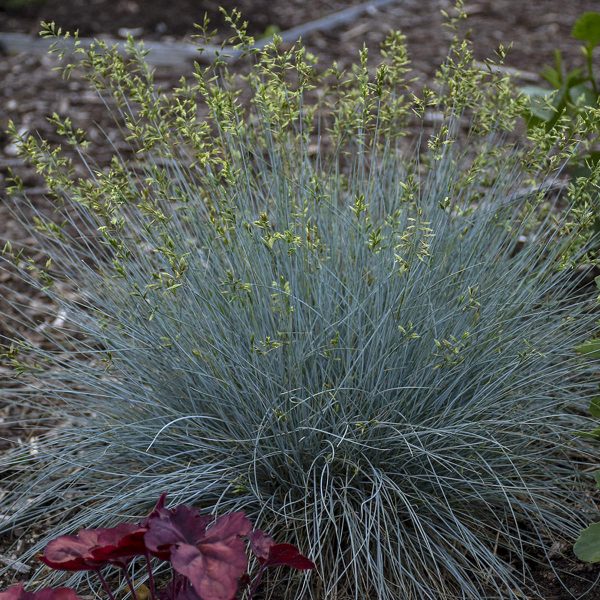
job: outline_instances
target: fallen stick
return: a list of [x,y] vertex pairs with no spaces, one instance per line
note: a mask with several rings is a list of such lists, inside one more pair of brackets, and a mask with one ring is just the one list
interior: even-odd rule
[[3,555],[0,555],[0,563],[4,564],[9,568],[14,570],[21,574],[25,574],[30,571],[30,567],[23,563],[15,559],[7,557]]
[[[362,14],[368,12],[390,5],[399,0],[373,0],[337,12],[290,29],[279,34],[284,43],[291,43],[296,41],[301,37],[312,32],[317,31],[330,30],[337,26],[349,23]],[[272,41],[272,37],[268,37],[258,41],[253,48],[261,49]]]
[[[146,41],[143,45],[145,49],[149,51],[146,59],[152,66],[172,66],[196,60],[212,62],[221,50],[218,46],[206,45],[200,49],[192,44],[185,42],[166,42]],[[46,54],[55,40],[47,38],[33,37],[27,34],[17,33],[0,33],[0,50],[6,53],[13,54],[23,53],[32,54]],[[98,38],[110,47],[116,45],[121,53],[125,53],[126,41],[110,38]],[[80,47],[89,48],[96,40],[89,38],[79,38]],[[60,41],[61,48],[73,48],[75,42],[71,37]]]

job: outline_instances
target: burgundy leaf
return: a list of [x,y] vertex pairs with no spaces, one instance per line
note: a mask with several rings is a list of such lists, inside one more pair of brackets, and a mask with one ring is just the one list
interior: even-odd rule
[[144,537],[147,549],[160,558],[168,559],[173,545],[180,543],[195,544],[202,536],[206,530],[206,527],[211,518],[202,516],[197,509],[184,505],[172,509],[158,508],[146,520],[148,530]]
[[148,528],[148,523],[150,519],[169,512],[165,507],[167,492],[162,492],[155,506],[149,514],[140,524],[140,526]]
[[189,544],[179,544],[172,549],[171,556],[171,564],[176,571],[188,578],[198,596],[203,600],[232,600],[236,595],[238,588],[238,580],[247,570],[247,560],[245,552],[245,546],[242,540],[234,538],[226,541],[217,541],[207,544],[201,544],[197,547]]
[[38,591],[33,594],[34,597],[33,600],[79,600],[79,598],[74,590],[64,587],[52,589],[53,588],[45,588]]
[[103,560],[97,560],[94,556],[92,551],[98,544],[99,530],[87,530],[83,529],[73,536],[62,536],[52,541],[45,547],[43,555],[40,559],[44,563],[54,569],[70,571],[95,570],[107,563]]
[[174,600],[202,600],[196,593],[192,585],[188,583],[184,586],[183,586]]
[[6,590],[0,593],[0,600],[32,600],[34,594],[25,591],[22,583],[18,583],[10,587]]
[[87,529],[80,530],[76,536],[62,536],[52,541],[46,546],[42,560],[45,564],[55,569],[71,571],[86,570],[95,570],[109,563],[124,565],[132,558],[146,553],[144,535],[147,529],[139,525],[124,523],[111,528]]
[[261,530],[255,530],[249,534],[248,538],[250,543],[250,549],[259,560],[262,563],[268,559],[270,549],[275,543],[272,537]]
[[300,554],[297,548],[290,544],[281,543],[283,544],[275,544],[270,547],[268,559],[264,563],[266,567],[287,566],[295,569],[304,570],[310,570],[315,568],[314,563],[304,556]]
[[206,530],[191,543],[175,543],[171,550],[171,564],[177,572],[187,577],[202,600],[230,600],[235,597],[238,587],[238,581],[247,570],[247,560],[244,543],[241,538],[251,532],[251,523],[241,511],[218,518],[212,526]]
[[209,528],[201,538],[203,544],[210,543],[214,541],[229,539],[235,539],[236,537],[247,536],[250,532],[252,528],[252,524],[243,512],[239,511],[217,518],[213,525]]
[[92,551],[93,556],[97,560],[120,564],[136,556],[142,556],[146,554],[146,549],[144,538],[147,528],[139,525],[124,523],[111,528],[95,530],[98,532],[98,544]]
[[251,549],[261,564],[267,567],[284,566],[304,570],[314,569],[315,565],[309,559],[300,554],[297,548],[290,544],[276,544],[272,537],[260,530],[254,530],[248,537]]
[[36,592],[29,592],[25,591],[22,582],[9,588],[5,591],[0,593],[0,600],[79,600],[79,599],[75,591],[69,588],[64,587],[52,589],[53,588],[44,588]]

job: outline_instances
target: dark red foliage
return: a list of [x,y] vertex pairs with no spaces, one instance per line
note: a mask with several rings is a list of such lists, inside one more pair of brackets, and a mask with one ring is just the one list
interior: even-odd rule
[[268,567],[285,566],[300,570],[311,570],[315,568],[314,563],[300,553],[296,547],[290,544],[284,543],[271,545],[268,557],[264,564]]
[[169,559],[173,547],[177,544],[186,543],[193,544],[201,538],[210,522],[210,518],[201,515],[197,509],[184,505],[179,506],[173,509],[167,509],[162,505],[158,505],[144,523],[149,528],[145,536],[145,545],[151,553],[165,560]]
[[300,570],[310,570],[315,568],[314,563],[304,556],[300,554],[297,548],[290,544],[278,544],[268,535],[260,530],[254,530],[249,537],[250,545],[251,549],[258,559],[261,564],[266,567],[286,566]]
[[123,566],[134,557],[145,555],[148,551],[144,537],[147,531],[147,524],[150,519],[160,514],[168,512],[164,507],[166,493],[163,493],[149,516],[140,524],[123,523],[111,528],[83,529],[73,536],[62,536],[52,541],[47,545],[41,558],[42,562],[55,569],[71,571],[88,570],[96,570],[108,564]]
[[167,495],[167,492],[163,492],[160,496],[155,506],[149,514],[140,524],[143,527],[147,528],[149,519],[161,514],[161,512],[167,511],[169,509],[165,509],[165,503]]
[[196,593],[194,589],[188,581],[182,578],[182,580],[176,584],[169,583],[166,588],[159,593],[158,600],[202,600]]
[[[103,567],[110,564],[125,568],[134,557],[153,555],[171,563],[174,573],[172,582],[157,596],[154,588],[151,565],[147,562],[152,600],[234,600],[237,596],[240,586],[249,586],[248,599],[259,586],[265,569],[269,567],[285,566],[303,570],[313,569],[315,565],[290,544],[277,544],[270,536],[259,530],[253,531],[251,523],[242,511],[215,518],[201,515],[198,510],[184,505],[169,509],[165,507],[166,496],[163,492],[151,513],[139,524],[123,523],[111,528],[97,529],[82,529],[76,535],[62,536],[50,542],[46,547],[41,560],[47,565],[55,569],[70,571],[91,570],[99,571]],[[25,592],[21,584],[0,593],[0,600],[78,600],[74,591],[67,588],[45,589],[35,593]],[[261,565],[258,573],[252,581],[247,572],[246,539]],[[100,578],[107,592],[113,598],[104,580]]]
[[0,600],[80,600],[74,590],[63,587],[54,589],[50,588],[44,588],[36,592],[29,592],[25,591],[22,583],[19,583],[0,593]]
[[98,545],[93,551],[94,558],[97,560],[104,560],[111,563],[123,563],[137,556],[142,556],[146,554],[146,547],[144,537],[148,528],[134,524],[124,523],[111,528],[96,530],[99,532]]
[[275,543],[273,538],[261,530],[254,530],[248,537],[250,544],[250,548],[254,555],[258,558],[261,563],[268,559],[270,549]]
[[196,593],[192,585],[188,584],[182,587],[177,596],[172,600],[203,600]]
[[98,546],[99,540],[100,530],[86,530],[84,529],[79,531],[77,535],[69,536],[62,536],[53,540],[45,547],[43,555],[40,560],[53,569],[70,571],[93,570],[97,570],[107,562],[103,559],[99,560],[94,557],[93,553],[93,549]]
[[247,570],[247,560],[243,538],[251,532],[251,523],[243,513],[238,512],[218,518],[209,528],[210,518],[202,516],[197,510],[187,506],[181,506],[171,510],[160,507],[147,520],[148,531],[145,537],[147,548],[157,556],[168,556],[175,571],[188,578],[194,590],[202,600],[232,600],[237,593],[240,578]]
[[124,565],[135,556],[145,555],[146,551],[144,536],[146,528],[135,524],[123,523],[112,528],[86,529],[80,530],[76,536],[62,536],[54,540],[47,545],[41,558],[42,562],[55,569],[71,571],[86,570],[96,570],[109,563],[120,565]]

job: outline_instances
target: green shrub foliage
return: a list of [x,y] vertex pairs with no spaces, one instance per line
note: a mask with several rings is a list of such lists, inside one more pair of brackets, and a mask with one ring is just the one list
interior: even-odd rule
[[[175,499],[222,511],[245,510],[263,530],[276,531],[305,550],[318,569],[276,592],[276,598],[378,599],[511,598],[538,593],[529,569],[553,541],[574,538],[584,522],[576,461],[586,458],[586,443],[571,432],[588,428],[584,409],[595,390],[589,376],[596,363],[577,359],[575,351],[595,327],[594,299],[581,284],[586,258],[586,228],[593,220],[598,171],[563,186],[560,168],[598,114],[591,111],[578,125],[532,128],[523,144],[512,142],[526,103],[499,69],[475,66],[468,43],[457,36],[433,89],[412,93],[403,36],[391,33],[383,47],[380,65],[373,67],[366,48],[351,71],[320,70],[301,45],[283,51],[276,42],[249,54],[245,74],[232,74],[222,59],[210,67],[197,66],[194,76],[169,93],[157,90],[140,49],[131,42],[127,57],[102,44],[75,50],[76,63],[114,112],[136,158],[116,157],[103,169],[87,158],[85,133],[57,114],[52,119],[72,153],[27,134],[18,138],[21,152],[44,176],[60,216],[52,220],[41,216],[32,224],[47,262],[35,262],[17,247],[6,246],[4,256],[59,307],[66,323],[44,328],[48,343],[34,348],[24,340],[7,341],[5,355],[24,380],[13,401],[36,404],[41,396],[52,402],[36,426],[49,432],[8,456],[3,528],[51,523],[48,537],[145,513],[159,490],[168,490]],[[236,44],[251,45],[235,13]],[[60,55],[65,39],[49,24]],[[21,184],[16,177],[11,193],[19,199]]]
[[[585,12],[574,23],[571,34],[576,39],[582,41],[581,52],[586,67],[569,68],[565,63],[559,49],[554,51],[554,65],[545,67],[540,74],[553,89],[536,86],[527,86],[520,89],[530,99],[528,119],[531,126],[536,127],[542,123],[550,130],[561,117],[564,123],[571,119],[577,128],[577,116],[585,117],[591,107],[597,108],[600,95],[599,83],[593,69],[593,59],[594,51],[600,43],[600,12]],[[598,130],[590,129],[588,139],[582,141],[580,148],[570,159],[571,168],[575,175],[584,173],[600,161],[600,152],[598,148]]]

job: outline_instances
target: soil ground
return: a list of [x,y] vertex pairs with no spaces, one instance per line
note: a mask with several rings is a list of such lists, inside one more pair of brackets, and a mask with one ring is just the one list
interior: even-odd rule
[[[22,9],[6,9],[7,0],[0,0],[0,32],[14,31],[36,35],[41,20],[53,20],[65,29],[78,29],[81,35],[122,37],[129,33],[147,40],[184,40],[194,33],[192,23],[201,21],[205,11],[222,38],[224,21],[217,6],[238,7],[249,21],[251,33],[258,37],[276,28],[282,31],[358,3],[359,0],[172,0],[168,4],[161,0],[46,0]],[[91,153],[101,165],[110,158],[105,136],[118,141],[115,127],[96,94],[88,90],[76,72],[67,82],[53,71],[54,59],[32,55],[6,56],[0,53],[0,248],[6,240],[25,246],[33,242],[11,213],[2,186],[9,168],[18,166],[31,196],[40,210],[52,210],[44,196],[42,182],[15,157],[15,149],[4,132],[9,118],[20,128],[54,138],[46,117],[54,112],[71,117],[76,126],[86,128],[93,142]],[[474,0],[466,4],[471,34],[477,58],[483,59],[492,55],[500,44],[512,44],[506,64],[522,71],[523,83],[541,83],[538,73],[542,67],[552,61],[555,48],[562,50],[567,65],[581,64],[579,43],[569,37],[572,24],[583,11],[599,9],[598,0]],[[325,66],[335,60],[343,67],[353,61],[362,45],[366,44],[374,51],[390,29],[401,29],[407,36],[415,74],[425,82],[430,81],[447,50],[449,37],[442,25],[440,10],[451,8],[449,0],[399,0],[386,8],[368,11],[347,25],[305,36],[306,44]],[[546,588],[545,600],[558,600],[581,597],[593,600],[600,597],[599,570],[577,562],[569,547],[556,548],[558,568],[565,573],[562,585],[550,570],[540,567],[537,581]],[[9,272],[0,270],[0,316],[11,312],[9,300],[21,300],[25,311],[43,324],[54,318],[51,307]],[[0,396],[0,450],[25,442],[32,434],[17,424],[27,419],[26,411],[10,403],[3,403]],[[179,76],[190,74],[190,66],[182,64],[180,68],[158,70],[157,79],[164,88],[176,83]],[[19,326],[0,320],[0,335],[12,335]],[[10,387],[8,371],[0,365],[0,389]],[[0,539],[0,561],[11,542]]]

